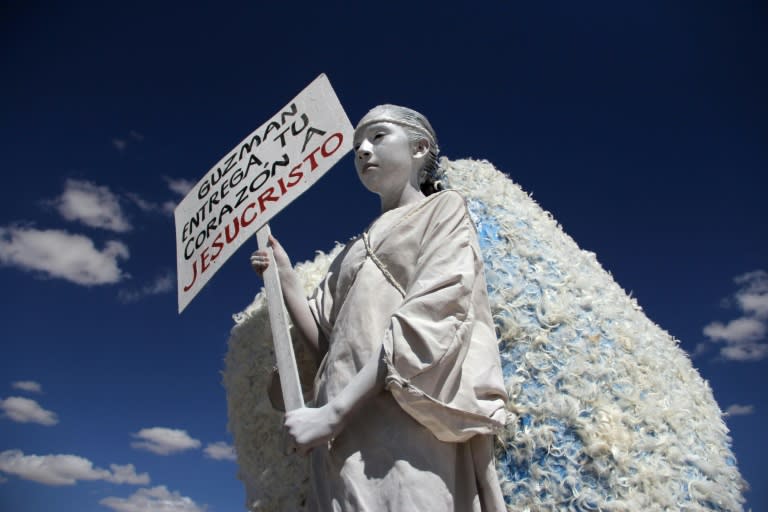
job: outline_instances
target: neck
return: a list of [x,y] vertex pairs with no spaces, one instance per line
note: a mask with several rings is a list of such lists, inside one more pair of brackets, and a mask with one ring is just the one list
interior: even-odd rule
[[380,195],[381,205],[381,212],[383,213],[392,209],[408,205],[419,201],[425,197],[419,188],[410,183],[398,194],[384,194]]

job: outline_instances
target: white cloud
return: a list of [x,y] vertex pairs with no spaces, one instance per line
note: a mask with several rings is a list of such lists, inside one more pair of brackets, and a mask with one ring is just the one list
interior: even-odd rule
[[168,177],[164,177],[165,180],[170,190],[177,194],[181,196],[186,196],[189,191],[194,187],[195,183],[191,181],[182,178],[176,179]]
[[0,400],[0,410],[2,410],[5,416],[14,421],[24,423],[36,423],[47,426],[51,426],[56,425],[59,421],[55,413],[44,409],[34,400],[21,397],[10,397],[4,400]]
[[744,293],[736,295],[736,297],[742,310],[747,313],[751,313],[759,317],[764,317],[768,316],[768,294],[766,293],[761,294],[753,293]]
[[725,414],[730,416],[747,415],[753,414],[755,409],[753,405],[733,404],[726,409]]
[[25,455],[19,450],[8,450],[0,453],[0,471],[9,474],[13,474],[25,479],[48,485],[73,485],[80,480],[102,480],[118,484],[147,485],[150,480],[148,473],[137,474],[133,465],[110,465],[111,470],[94,467],[92,462],[82,457],[68,454],[64,455]]
[[209,443],[203,451],[207,457],[216,460],[223,460],[236,461],[236,454],[233,446],[225,442],[216,442],[214,443]]
[[145,297],[169,292],[174,289],[174,276],[172,272],[167,272],[157,277],[151,282],[138,289],[128,290],[122,290],[118,292],[118,298],[123,302],[128,303],[135,302]]
[[150,479],[148,473],[137,474],[133,464],[120,465],[116,464],[110,464],[111,475],[106,480],[113,483],[120,484],[145,485],[149,483]]
[[735,277],[734,281],[743,287],[734,295],[742,311],[764,318],[768,316],[768,272],[762,270],[758,270]]
[[747,290],[764,293],[768,292],[768,271],[759,269],[757,270],[745,273],[734,278],[734,282],[737,284],[743,285]]
[[12,388],[17,389],[32,393],[42,393],[42,386],[38,382],[34,381],[16,381],[12,383]]
[[143,429],[132,436],[141,440],[130,444],[134,448],[146,450],[159,455],[167,455],[192,449],[196,449],[201,446],[201,442],[189,436],[185,430],[156,427]]
[[703,331],[704,335],[714,341],[725,341],[731,343],[740,343],[753,342],[762,339],[766,333],[766,325],[758,319],[749,317],[741,317],[724,324],[720,322],[713,322],[704,327]]
[[125,232],[130,230],[131,226],[121,207],[118,197],[110,191],[107,187],[99,186],[87,181],[68,179],[65,184],[65,189],[61,196],[52,202],[60,213],[66,220],[83,222],[87,226],[119,232]]
[[125,277],[118,265],[118,259],[126,259],[130,256],[128,249],[123,243],[116,241],[107,241],[103,250],[96,249],[92,240],[87,237],[58,230],[44,230],[16,227],[4,228],[0,227],[0,264],[19,267],[24,270],[42,272],[52,277],[60,278],[85,286],[116,283]]
[[129,134],[131,138],[132,138],[138,142],[140,142],[144,140],[144,135],[135,130],[130,130]]
[[197,505],[191,498],[183,496],[177,491],[170,492],[164,485],[151,488],[143,488],[138,490],[128,498],[109,497],[102,499],[99,503],[117,512],[144,512],[148,511],[159,512],[203,512],[208,508],[205,506]]
[[720,349],[720,356],[727,360],[742,362],[758,361],[764,359],[768,354],[768,344],[760,343],[747,343],[749,344],[735,345],[728,345]]
[[734,305],[740,310],[741,316],[726,323],[715,321],[708,324],[703,328],[703,333],[710,341],[705,345],[699,344],[696,349],[696,354],[702,353],[709,344],[724,343],[719,350],[720,356],[725,360],[745,362],[762,360],[768,356],[768,345],[765,341],[768,330],[768,272],[761,269],[735,277],[734,281],[740,288],[731,296],[722,301],[726,307]]

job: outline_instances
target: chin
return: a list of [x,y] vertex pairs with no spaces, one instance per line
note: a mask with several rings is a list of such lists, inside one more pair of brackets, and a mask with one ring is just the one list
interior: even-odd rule
[[365,174],[358,172],[358,178],[361,184],[370,192],[378,194],[381,188],[377,177],[373,175],[373,173],[369,172]]

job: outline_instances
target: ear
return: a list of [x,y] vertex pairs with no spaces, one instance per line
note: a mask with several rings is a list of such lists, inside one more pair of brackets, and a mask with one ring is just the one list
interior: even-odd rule
[[412,144],[412,154],[413,158],[418,159],[423,157],[427,155],[430,149],[430,143],[425,139],[420,139]]

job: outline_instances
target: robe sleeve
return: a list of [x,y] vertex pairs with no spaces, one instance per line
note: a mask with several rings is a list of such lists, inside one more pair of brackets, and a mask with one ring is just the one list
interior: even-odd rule
[[307,299],[310,310],[322,334],[329,340],[333,326],[334,306],[334,295],[341,261],[345,251],[342,251],[333,261],[324,277]]
[[506,417],[505,404],[506,400],[500,366],[498,349],[489,309],[482,262],[477,244],[477,237],[463,198],[455,192],[442,192],[434,206],[412,222],[427,222],[416,264],[417,268],[406,287],[402,304],[392,316],[383,343],[387,371],[386,386],[403,409],[441,440],[449,442],[462,442],[477,434],[490,434],[503,427]]

